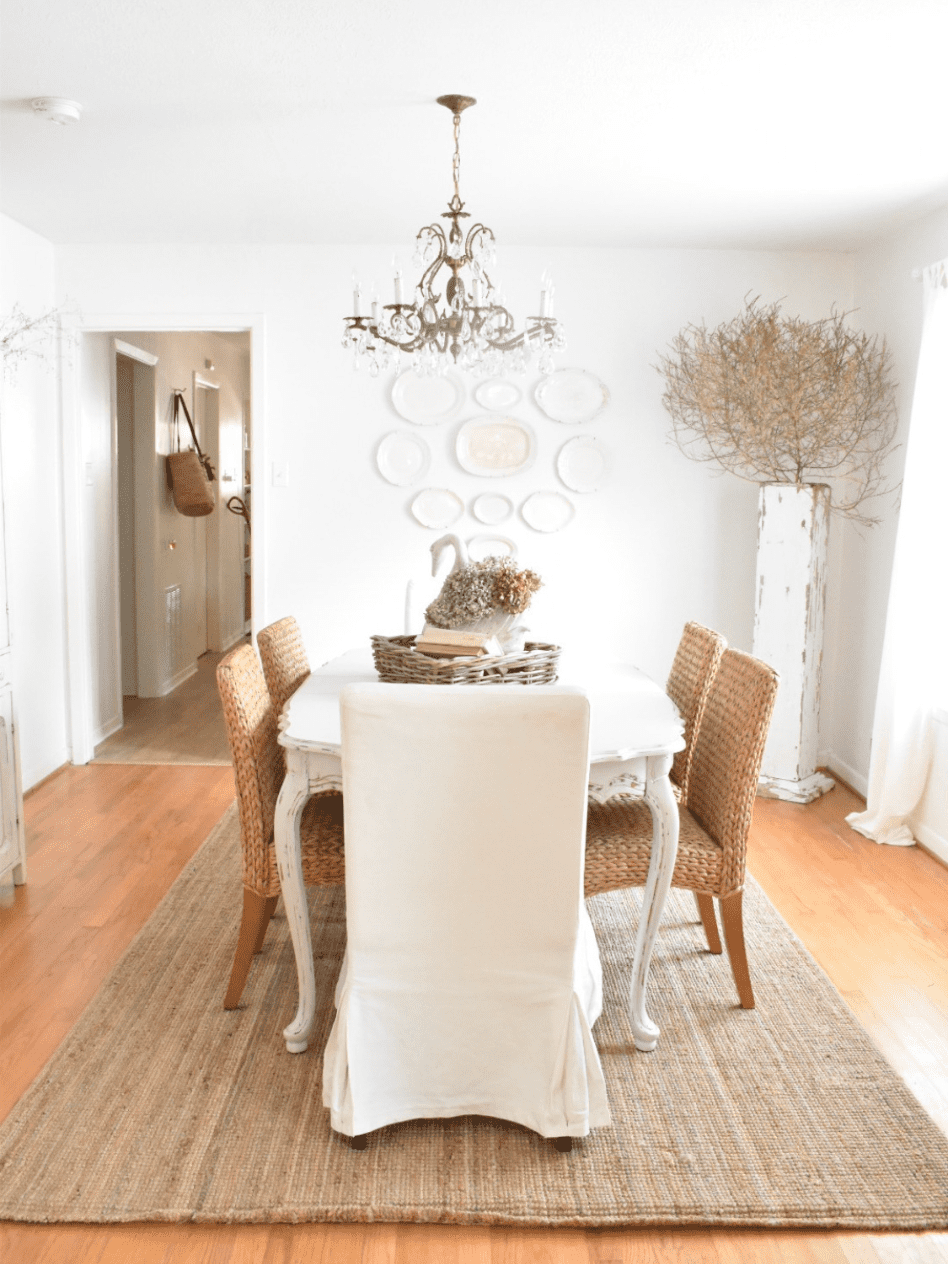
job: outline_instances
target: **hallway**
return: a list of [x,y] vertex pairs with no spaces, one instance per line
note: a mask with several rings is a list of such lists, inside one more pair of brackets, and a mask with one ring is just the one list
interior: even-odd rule
[[208,651],[197,660],[197,672],[171,693],[162,698],[142,698],[127,696],[123,698],[124,726],[96,747],[93,763],[104,764],[178,765],[231,765],[231,759],[216,682],[216,666],[224,654]]

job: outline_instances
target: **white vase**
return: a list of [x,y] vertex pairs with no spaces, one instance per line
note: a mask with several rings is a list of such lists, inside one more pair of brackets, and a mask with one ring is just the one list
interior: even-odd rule
[[833,781],[817,771],[820,696],[830,498],[830,488],[824,484],[761,484],[759,502],[756,598],[753,654],[775,668],[781,678],[764,755],[759,785],[760,795],[807,804],[833,787]]

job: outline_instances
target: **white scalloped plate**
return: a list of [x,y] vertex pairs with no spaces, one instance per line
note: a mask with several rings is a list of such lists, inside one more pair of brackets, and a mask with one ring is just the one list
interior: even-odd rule
[[474,517],[480,522],[489,526],[497,525],[507,519],[513,511],[513,502],[507,497],[499,493],[487,492],[476,497],[472,504],[471,511]]
[[[467,543],[468,558],[472,561],[480,561],[488,556],[505,555],[516,558],[517,552],[517,545],[513,540],[505,536],[488,533],[481,533],[468,538]],[[503,548],[499,550],[491,546],[502,545]]]
[[535,457],[536,443],[532,428],[517,419],[498,414],[490,414],[466,421],[457,434],[456,455],[460,466],[469,473],[485,477],[502,477],[518,473],[532,465]]
[[557,454],[556,465],[558,475],[566,487],[577,493],[589,493],[598,490],[606,478],[608,467],[608,451],[600,441],[592,437],[579,436],[566,442]]
[[387,482],[396,486],[407,486],[417,482],[425,476],[430,464],[431,454],[427,442],[419,435],[401,431],[393,431],[382,438],[376,452],[376,463],[380,473]]
[[430,529],[443,529],[457,521],[463,513],[464,507],[462,500],[451,490],[439,488],[426,488],[417,494],[411,503],[410,510],[415,519],[423,526]]
[[570,500],[560,492],[535,492],[524,501],[520,511],[524,521],[536,531],[547,533],[556,532],[569,524],[575,513],[575,508]]
[[522,397],[521,387],[505,378],[493,378],[478,384],[473,393],[475,401],[482,407],[494,413],[511,409],[519,403]]
[[594,375],[585,370],[563,368],[542,379],[535,389],[535,400],[540,409],[551,419],[566,424],[582,424],[590,421],[604,409],[609,401],[609,389]]
[[464,402],[466,391],[464,383],[457,374],[450,372],[440,376],[421,376],[412,369],[408,369],[399,375],[392,387],[392,403],[398,413],[407,420],[418,425],[436,425],[456,418]]

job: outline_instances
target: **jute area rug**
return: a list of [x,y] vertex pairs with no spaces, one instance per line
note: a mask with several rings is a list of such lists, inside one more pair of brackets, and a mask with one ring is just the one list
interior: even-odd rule
[[824,975],[754,884],[747,895],[747,934],[758,1005],[754,1012],[738,1009],[726,959],[704,952],[690,894],[675,894],[668,907],[653,966],[649,1008],[663,1029],[658,1051],[635,1053],[624,1007],[639,893],[614,893],[589,901],[606,971],[606,1006],[595,1030],[604,1065],[614,1125],[583,1140],[566,1156],[526,1129],[483,1118],[405,1123],[370,1135],[366,1152],[354,1152],[331,1132],[321,1100],[321,1052],[332,1020],[332,995],[344,942],[342,889],[313,890],[311,907],[320,1001],[317,1029],[308,1054],[287,1054],[280,1033],[296,1009],[295,972],[285,919],[277,916],[252,970],[241,1011],[222,1010],[240,908],[237,822],[231,809],[188,866],[52,1060],[0,1130],[0,1218],[35,1222],[200,1221],[236,1222],[401,1221],[551,1226],[716,1225],[936,1229],[948,1227],[948,1142],[881,1057]]

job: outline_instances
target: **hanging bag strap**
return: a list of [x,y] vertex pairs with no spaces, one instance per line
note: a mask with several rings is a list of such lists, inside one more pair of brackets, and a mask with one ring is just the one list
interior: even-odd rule
[[215,481],[216,475],[213,465],[208,457],[200,447],[193,422],[191,418],[182,394],[177,389],[174,393],[174,411],[173,418],[178,446],[180,452],[180,435],[179,404],[189,425],[195,450],[204,469],[207,478],[209,482]]

